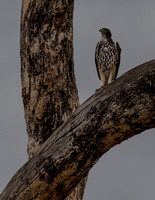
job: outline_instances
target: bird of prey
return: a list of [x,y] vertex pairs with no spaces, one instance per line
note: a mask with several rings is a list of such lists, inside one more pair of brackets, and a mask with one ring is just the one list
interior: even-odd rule
[[100,31],[102,35],[102,39],[97,44],[95,54],[95,60],[98,76],[101,81],[101,87],[102,87],[110,83],[114,80],[115,80],[117,76],[120,63],[121,48],[120,47],[117,41],[115,44],[112,39],[112,35],[110,30],[106,28],[103,28],[98,31]]

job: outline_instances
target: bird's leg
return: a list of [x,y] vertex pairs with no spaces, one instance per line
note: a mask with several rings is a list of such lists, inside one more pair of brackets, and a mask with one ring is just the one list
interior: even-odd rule
[[100,88],[96,89],[96,91],[97,91],[104,87],[105,85],[105,75],[103,73],[101,79],[101,84]]
[[102,74],[101,79],[101,89],[105,84],[105,80],[106,82],[105,75],[106,74]]
[[110,72],[109,76],[108,81],[109,84],[113,82],[114,80],[116,68],[116,66],[114,66]]

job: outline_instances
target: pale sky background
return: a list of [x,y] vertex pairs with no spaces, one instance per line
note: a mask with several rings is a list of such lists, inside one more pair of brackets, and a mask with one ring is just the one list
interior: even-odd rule
[[[97,76],[94,60],[94,54],[96,43],[102,38],[98,30],[102,27],[107,27],[111,29],[114,41],[118,41],[122,49],[122,56],[119,76],[125,72],[142,63],[154,59],[155,55],[155,0],[150,0],[76,0],[74,14],[74,37],[75,67],[76,79],[81,103],[93,94],[96,88],[100,87],[100,82]],[[0,193],[14,174],[27,160],[27,137],[21,96],[20,73],[19,40],[19,34],[21,6],[21,0],[0,0]],[[88,180],[88,183],[85,191],[84,200],[154,200],[155,198],[155,139],[155,128],[130,139],[115,147],[105,154],[95,166],[91,169]]]

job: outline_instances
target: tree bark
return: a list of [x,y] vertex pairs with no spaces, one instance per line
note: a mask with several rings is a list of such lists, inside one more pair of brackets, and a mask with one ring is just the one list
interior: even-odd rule
[[97,162],[99,158],[111,148],[127,139],[148,129],[155,127],[155,60],[142,64],[142,65],[128,72],[113,82],[97,92],[79,107],[64,124],[57,129],[44,143],[36,153],[15,175],[0,196],[0,200],[7,200],[11,199],[22,200],[39,199],[50,200],[62,200],[67,197],[70,192],[74,189],[82,178],[86,176],[92,166]]
[[[31,0],[23,0],[22,8],[21,23],[21,70],[22,94],[24,105],[26,125],[27,125],[28,141],[28,154],[30,159],[34,154],[47,139],[62,123],[66,121],[73,111],[76,110],[79,105],[78,93],[75,81],[73,55],[73,16],[74,0]],[[82,199],[84,189],[79,186],[67,200],[72,199]],[[83,186],[86,180],[84,179],[81,184]]]
[[73,57],[73,27],[72,25],[74,0],[67,1],[53,0],[50,1],[46,0],[23,0],[21,23],[21,71],[22,91],[27,129],[29,139],[28,146],[28,153],[30,158],[34,154],[45,141],[70,115],[79,105],[78,94],[75,81]]

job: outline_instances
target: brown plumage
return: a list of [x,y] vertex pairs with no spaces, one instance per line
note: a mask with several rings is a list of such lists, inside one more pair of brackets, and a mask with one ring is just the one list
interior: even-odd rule
[[101,81],[101,87],[102,87],[110,83],[114,80],[115,80],[117,76],[120,63],[121,49],[118,43],[119,42],[114,43],[111,37],[112,35],[109,29],[105,28],[101,28],[100,31],[102,35],[102,37],[101,41],[97,43],[95,54],[95,60],[97,71],[99,78]]

